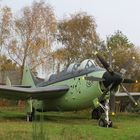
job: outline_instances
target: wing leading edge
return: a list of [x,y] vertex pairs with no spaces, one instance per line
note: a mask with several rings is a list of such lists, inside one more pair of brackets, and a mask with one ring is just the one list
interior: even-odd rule
[[63,86],[49,86],[45,87],[29,88],[24,88],[16,87],[4,86],[0,85],[0,98],[5,98],[15,100],[26,100],[31,98],[34,99],[42,100],[49,99],[54,99],[60,97],[66,93],[69,89],[69,87],[65,85]]

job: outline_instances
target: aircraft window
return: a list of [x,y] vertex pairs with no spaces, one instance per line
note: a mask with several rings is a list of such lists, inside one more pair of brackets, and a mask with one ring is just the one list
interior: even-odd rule
[[88,68],[97,66],[94,61],[95,60],[87,59],[82,62],[81,63],[79,69],[80,70],[84,69],[88,69]]
[[45,77],[45,81],[48,81],[50,77],[52,74],[51,72],[50,74],[49,74]]
[[70,64],[67,70],[67,72],[72,72],[76,71],[80,64],[76,63],[71,63],[73,64]]
[[49,77],[49,81],[55,80],[56,78],[56,74],[53,74]]

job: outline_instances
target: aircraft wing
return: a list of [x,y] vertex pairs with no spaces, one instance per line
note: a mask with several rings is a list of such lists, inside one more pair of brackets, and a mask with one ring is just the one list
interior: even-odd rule
[[3,98],[15,100],[26,100],[31,98],[34,99],[43,100],[48,99],[52,99],[57,98],[65,94],[69,89],[69,87],[65,85],[63,86],[48,86],[44,87],[30,88],[13,87],[9,86],[4,86],[0,85],[0,98]]
[[[127,93],[116,93],[116,95],[115,93],[116,97],[123,97],[128,96]],[[135,93],[129,93],[133,96],[140,96],[140,93],[138,92],[133,92]]]
[[[128,95],[126,95],[128,94],[123,92],[121,93],[117,93],[115,94],[116,100],[123,100],[121,101],[129,99]],[[133,92],[131,93],[130,91],[130,93],[135,99],[139,99],[140,97],[140,93],[138,92]]]

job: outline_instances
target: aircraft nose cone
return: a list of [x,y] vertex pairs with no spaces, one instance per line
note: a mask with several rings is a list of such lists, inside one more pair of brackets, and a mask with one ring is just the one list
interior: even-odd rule
[[121,83],[122,83],[123,79],[121,75],[120,74],[115,72],[112,76],[109,72],[105,72],[103,76],[103,79],[105,79],[105,81],[103,81],[104,86],[107,88],[109,85],[114,84],[117,86],[118,85]]

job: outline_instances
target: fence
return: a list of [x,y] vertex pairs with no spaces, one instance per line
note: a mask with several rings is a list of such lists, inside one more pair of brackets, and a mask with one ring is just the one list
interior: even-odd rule
[[0,71],[0,83],[1,83],[5,84],[7,76],[9,78],[12,84],[12,85],[16,85],[20,84],[21,78],[21,74],[19,70],[14,70],[10,71]]
[[[14,71],[0,71],[0,84],[5,84],[6,82],[6,81],[7,76],[10,80],[12,85],[19,85],[21,80],[21,75],[20,71],[12,70]],[[11,101],[6,99],[2,99],[1,97],[0,102],[0,106],[7,106],[11,105],[9,106],[17,104],[17,101]]]

